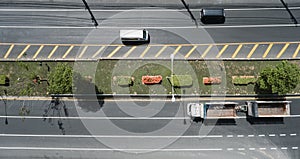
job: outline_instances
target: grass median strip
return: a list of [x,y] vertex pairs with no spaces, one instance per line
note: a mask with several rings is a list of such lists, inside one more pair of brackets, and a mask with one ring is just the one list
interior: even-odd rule
[[[170,94],[172,91],[171,81],[166,78],[171,76],[171,61],[159,60],[154,61],[150,60],[101,60],[92,64],[89,62],[72,62],[66,63],[72,67],[77,64],[76,70],[74,66],[73,71],[78,72],[84,77],[88,77],[92,84],[94,84],[97,89],[104,94]],[[244,85],[244,83],[253,83],[256,79],[236,79],[233,81],[232,77],[252,76],[257,77],[259,76],[259,72],[268,65],[276,65],[282,61],[226,61],[222,62],[210,61],[193,61],[175,60],[173,65],[174,67],[174,75],[189,75],[189,81],[194,81],[179,87],[174,88],[175,94],[197,94],[201,95],[212,94],[254,94],[254,84]],[[49,73],[55,69],[55,66],[60,62],[0,62],[0,67],[1,73],[9,78],[10,82],[10,86],[0,86],[0,92],[7,91],[9,95],[17,95],[46,96],[50,93],[47,90],[47,80],[49,77]],[[162,78],[161,84],[146,85],[142,83],[142,76],[156,76],[161,74]],[[204,85],[202,81],[203,77],[215,77],[219,75],[222,79],[222,83],[219,85]],[[112,79],[120,76],[128,76],[132,80],[132,84],[128,84],[128,80],[126,80],[126,88]],[[293,93],[300,93],[300,87],[298,86],[294,89]],[[37,76],[41,82],[33,81]],[[292,62],[300,65],[300,61],[290,61]]]

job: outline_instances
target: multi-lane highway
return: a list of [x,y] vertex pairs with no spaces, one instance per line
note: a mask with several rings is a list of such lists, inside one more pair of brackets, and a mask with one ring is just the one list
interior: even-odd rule
[[[233,120],[212,120],[201,123],[191,123],[186,113],[185,105],[193,99],[187,100],[183,99],[173,103],[168,100],[149,101],[145,99],[135,100],[74,101],[66,101],[57,105],[47,100],[8,100],[6,113],[4,103],[0,102],[0,158],[142,158],[271,158],[300,159],[299,99],[292,97],[292,117],[257,120],[249,119],[243,113]],[[264,6],[260,8],[229,7],[225,9],[226,15],[226,23],[222,25],[203,25],[200,21],[199,8],[190,9],[197,20],[192,22],[190,15],[183,7],[177,8],[173,6],[169,9],[156,7],[138,8],[131,7],[121,8],[91,8],[100,26],[95,28],[87,11],[82,7],[61,3],[53,5],[49,1],[50,5],[28,4],[24,6],[18,4],[0,5],[0,60],[6,61],[15,60],[63,60],[86,59],[90,60],[107,59],[161,59],[170,58],[170,54],[178,54],[177,58],[190,59],[240,59],[244,60],[259,59],[294,59],[299,58],[300,40],[300,28],[292,20],[285,8],[268,8]],[[124,46],[119,39],[119,29],[148,29],[151,37],[150,44],[145,46]],[[300,8],[294,5],[290,10],[300,22]],[[254,99],[226,99],[230,101],[238,101],[241,105],[246,100]],[[196,100],[211,100],[209,99],[197,98]]]
[[[99,25],[96,29],[90,19],[88,12],[83,9],[71,9],[35,8],[31,9],[25,8],[0,8],[1,16],[1,25],[2,35],[0,39],[1,60],[67,60],[82,59],[86,60],[109,59],[139,58],[144,59],[161,59],[169,58],[169,54],[178,54],[180,58],[191,59],[267,59],[285,59],[298,58],[299,48],[299,29],[290,18],[285,8],[244,8],[226,9],[226,23],[223,25],[204,25],[200,22],[199,9],[191,9],[196,18],[198,26],[191,20],[187,12],[183,9],[144,8],[122,10],[94,9],[95,17],[98,17]],[[119,39],[119,30],[124,29],[132,29],[134,28],[142,29],[144,28],[148,29],[151,37],[150,45],[145,46],[124,46]],[[300,16],[300,10],[297,6],[290,9],[296,18]]]
[[[156,156],[167,158],[193,158],[201,156],[208,158],[224,157],[251,158],[299,158],[300,141],[300,132],[298,128],[300,115],[299,100],[296,96],[288,99],[292,101],[292,117],[268,120],[267,119],[254,121],[241,114],[236,118],[231,120],[207,120],[202,123],[191,123],[187,116],[185,107],[188,102],[202,101],[208,98],[188,99],[181,99],[174,103],[164,99],[155,101],[134,99],[130,100],[104,100],[103,106],[94,101],[79,103],[68,100],[56,105],[49,100],[34,101],[30,100],[9,100],[7,104],[8,123],[6,126],[4,121],[6,117],[3,109],[0,110],[1,117],[0,146],[1,156],[11,158],[54,157],[79,158],[108,158],[112,157],[119,158],[132,158],[139,157],[152,158]],[[229,101],[236,101],[242,104],[248,98],[228,98]],[[30,110],[30,113],[20,115],[20,110]],[[157,114],[151,116],[152,112]]]

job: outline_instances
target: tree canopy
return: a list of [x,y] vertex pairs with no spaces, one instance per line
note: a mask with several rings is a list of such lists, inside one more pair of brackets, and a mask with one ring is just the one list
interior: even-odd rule
[[57,65],[54,70],[50,72],[48,79],[49,84],[48,88],[48,92],[51,94],[65,94],[72,93],[72,84],[73,72],[72,67],[67,64],[63,63],[61,63]]
[[285,61],[284,61],[274,67],[270,66],[267,67],[260,72],[260,76],[257,81],[256,84],[256,92],[260,94],[262,93],[275,94],[281,95],[289,93],[299,84],[300,80],[300,70],[298,66],[298,65]]

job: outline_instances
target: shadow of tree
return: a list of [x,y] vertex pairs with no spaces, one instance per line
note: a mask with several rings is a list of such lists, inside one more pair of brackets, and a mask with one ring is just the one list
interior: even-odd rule
[[78,102],[78,106],[81,107],[82,110],[86,112],[96,112],[100,110],[103,107],[104,103],[104,97],[102,96],[103,92],[103,91],[98,88],[95,84],[91,82],[91,80],[84,78],[80,75],[77,72],[74,76],[73,81],[74,79],[74,91],[73,91],[76,96]]

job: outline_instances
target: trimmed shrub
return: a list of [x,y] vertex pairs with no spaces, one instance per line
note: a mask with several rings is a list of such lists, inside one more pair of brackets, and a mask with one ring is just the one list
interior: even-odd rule
[[172,85],[172,86],[177,87],[187,87],[192,85],[193,84],[193,80],[191,76],[189,75],[171,75],[170,81]]
[[232,79],[232,83],[235,85],[244,85],[253,84],[255,83],[257,79],[253,76],[233,76]]
[[9,80],[6,75],[0,75],[0,85],[4,86],[8,86],[9,84]]
[[133,78],[130,76],[118,76],[116,77],[117,83],[117,85],[122,86],[131,86],[133,83]]

